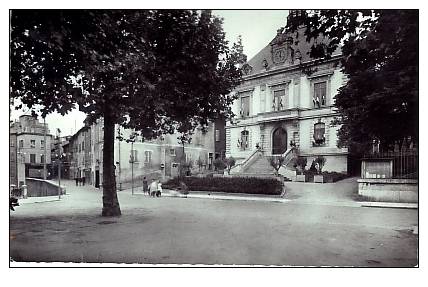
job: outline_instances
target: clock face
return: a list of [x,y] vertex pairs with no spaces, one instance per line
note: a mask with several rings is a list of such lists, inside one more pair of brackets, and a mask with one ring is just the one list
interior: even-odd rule
[[286,57],[286,50],[284,49],[278,49],[274,51],[273,59],[275,63],[280,63],[285,61]]

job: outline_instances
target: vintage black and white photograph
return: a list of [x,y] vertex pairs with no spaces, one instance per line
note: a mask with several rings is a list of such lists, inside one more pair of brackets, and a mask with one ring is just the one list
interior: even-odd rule
[[9,9],[9,267],[73,265],[125,264],[135,267],[408,267],[419,267],[419,10],[387,9],[190,10],[184,9]]

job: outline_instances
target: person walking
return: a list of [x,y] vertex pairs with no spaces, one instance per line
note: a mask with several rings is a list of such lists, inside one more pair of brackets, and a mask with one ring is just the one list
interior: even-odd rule
[[160,197],[162,193],[162,185],[159,181],[158,185],[158,189],[156,193],[156,197]]
[[150,188],[150,196],[155,197],[158,191],[158,180],[155,180],[151,183]]
[[143,193],[144,195],[147,191],[148,194],[148,182],[145,176],[143,179]]

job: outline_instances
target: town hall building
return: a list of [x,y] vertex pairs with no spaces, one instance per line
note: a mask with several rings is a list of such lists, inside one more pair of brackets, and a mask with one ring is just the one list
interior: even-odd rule
[[[232,108],[236,118],[226,124],[226,155],[236,158],[238,167],[255,155],[256,150],[260,152],[265,156],[276,155],[286,155],[294,146],[300,156],[306,157],[309,166],[315,157],[321,155],[326,158],[325,171],[347,172],[347,149],[337,147],[338,138],[337,133],[339,127],[332,125],[333,118],[338,114],[334,107],[334,98],[340,87],[344,85],[346,77],[341,71],[339,63],[341,55],[339,48],[329,60],[317,61],[310,58],[308,54],[311,45],[302,37],[298,42],[292,37],[279,31],[275,38],[264,48],[242,67],[244,75],[241,83],[236,89],[237,97]],[[259,166],[251,173],[264,173],[263,167]],[[313,73],[305,72],[309,70]]]

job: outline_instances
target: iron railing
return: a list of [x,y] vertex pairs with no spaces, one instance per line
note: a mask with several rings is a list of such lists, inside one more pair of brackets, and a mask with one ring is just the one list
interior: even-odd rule
[[409,179],[418,179],[418,150],[408,150],[406,151],[384,152],[377,153],[373,153],[365,156],[362,160],[370,160],[372,161],[377,159],[382,160],[392,160],[392,178]]

